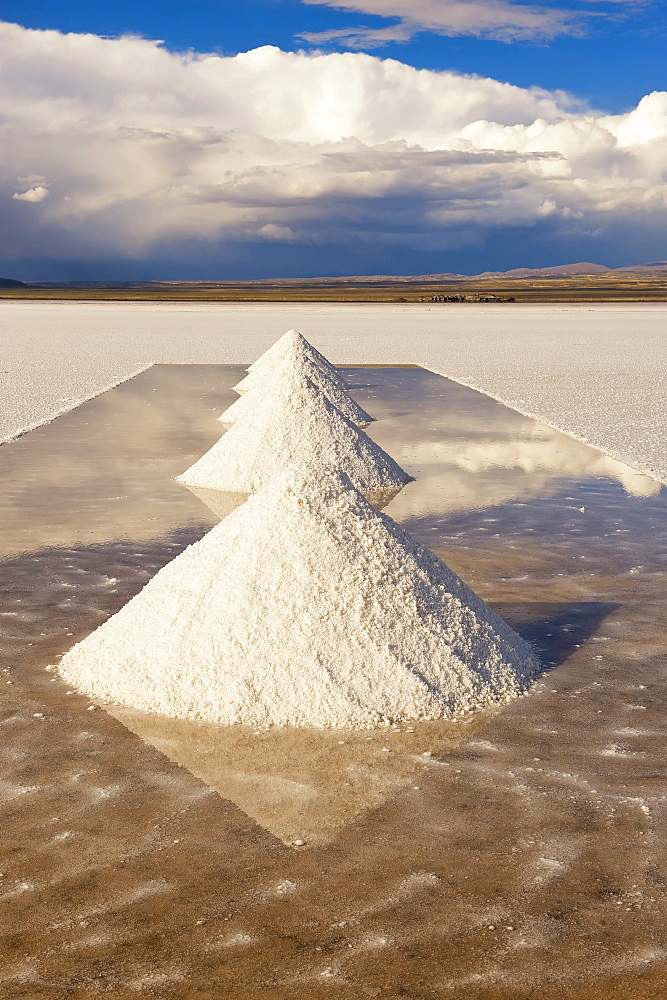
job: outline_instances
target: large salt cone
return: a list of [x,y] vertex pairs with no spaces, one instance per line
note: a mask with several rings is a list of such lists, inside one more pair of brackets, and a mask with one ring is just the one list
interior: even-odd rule
[[412,479],[386,452],[340,412],[312,382],[288,370],[283,377],[268,383],[262,407],[247,415],[247,419],[236,422],[226,434],[177,480],[195,493],[220,516],[225,516],[239,503],[268,483],[271,479],[298,464],[317,462],[343,469],[355,485],[378,507],[384,506]]
[[365,727],[381,723],[454,716],[484,704],[507,701],[526,690],[540,667],[529,646],[445,565],[388,517],[376,512],[342,472],[319,468],[299,469],[276,479],[161,570],[126,606],[64,656],[58,669],[65,680],[93,698],[163,715],[229,724]]
[[262,370],[255,373],[252,377],[257,379],[257,383],[226,409],[219,419],[225,426],[230,426],[240,419],[246,419],[264,406],[268,388],[275,380],[290,377],[310,380],[348,420],[360,427],[366,426],[374,420],[350,395],[342,385],[338,378],[333,378],[318,365],[306,356],[300,356],[295,359],[286,358],[279,364],[267,371]]
[[248,369],[249,374],[233,388],[237,393],[242,394],[261,383],[262,377],[284,361],[290,359],[294,364],[301,358],[307,358],[333,380],[339,382],[341,388],[346,388],[346,384],[334,366],[297,331],[291,330],[285,334],[255,362]]

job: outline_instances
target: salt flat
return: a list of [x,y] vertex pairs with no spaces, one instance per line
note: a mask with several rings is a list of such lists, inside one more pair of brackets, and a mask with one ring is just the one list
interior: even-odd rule
[[153,363],[250,363],[290,326],[298,328],[335,363],[417,363],[483,391],[667,482],[667,304],[524,305],[332,304],[268,303],[254,304],[35,302],[5,300],[0,303],[0,440],[7,440],[52,418]]

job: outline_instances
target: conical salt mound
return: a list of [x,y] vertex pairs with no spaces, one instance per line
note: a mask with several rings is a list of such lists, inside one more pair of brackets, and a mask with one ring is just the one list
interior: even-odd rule
[[292,329],[284,334],[254,362],[246,369],[249,373],[264,367],[269,367],[281,362],[287,354],[296,350],[307,353],[312,359],[320,362],[324,368],[333,367],[326,357],[317,350],[299,331]]
[[295,377],[310,380],[348,420],[360,427],[367,426],[373,419],[349,394],[343,387],[338,378],[334,379],[305,355],[296,359],[286,358],[279,364],[266,372],[260,371],[253,376],[259,379],[258,384],[245,393],[223,412],[219,419],[223,424],[230,426],[238,420],[247,418],[265,405],[267,388],[278,379],[283,379],[291,373]]
[[346,384],[332,364],[304,338],[302,334],[294,330],[290,330],[285,334],[255,362],[248,369],[249,374],[233,388],[237,393],[242,394],[260,384],[263,376],[285,360],[291,360],[294,364],[302,358],[306,358],[319,367],[323,373],[339,383],[341,388],[346,388]]
[[263,406],[236,423],[192,466],[177,479],[189,488],[251,494],[257,491],[271,479],[297,464],[324,463],[343,469],[362,492],[400,489],[412,480],[390,456],[339,411],[310,380],[287,369],[283,377],[267,383]]
[[319,467],[275,480],[165,567],[125,607],[63,657],[59,669],[66,681],[94,698],[173,717],[204,719],[220,723],[361,727],[392,721],[452,716],[487,703],[505,701],[525,690],[540,667],[529,646],[444,564],[387,517],[376,512],[343,474]]

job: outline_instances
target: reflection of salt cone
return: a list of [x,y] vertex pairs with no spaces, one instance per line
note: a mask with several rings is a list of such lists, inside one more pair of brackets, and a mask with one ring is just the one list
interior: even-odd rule
[[[248,493],[229,492],[192,486],[188,486],[189,491],[200,500],[216,515],[221,519],[228,516],[235,509],[249,499],[252,494]],[[369,503],[379,511],[383,510],[401,491],[401,487],[375,490],[367,490],[363,493]]]
[[309,379],[349,421],[361,427],[368,425],[373,419],[350,395],[339,378],[332,376],[307,357],[291,358],[287,357],[267,371],[260,370],[252,376],[255,382],[252,387],[223,412],[219,419],[223,424],[230,426],[238,420],[246,419],[265,405],[266,394],[277,379]]
[[203,488],[192,486],[188,486],[189,491],[210,509],[217,517],[221,519],[228,516],[229,514],[248,499],[251,494],[248,492],[234,492]]
[[399,490],[411,480],[393,459],[336,408],[311,381],[289,371],[269,383],[262,407],[253,411],[242,421],[237,421],[206,454],[177,479],[190,488],[250,494],[255,492],[277,475],[297,464],[327,464],[342,469],[362,492]]
[[486,703],[504,701],[526,689],[539,667],[529,647],[438,559],[387,517],[376,512],[343,474],[321,467],[278,478],[161,570],[133,600],[64,657],[59,668],[65,679],[91,696],[146,711],[223,723],[364,727],[390,720],[447,717]]

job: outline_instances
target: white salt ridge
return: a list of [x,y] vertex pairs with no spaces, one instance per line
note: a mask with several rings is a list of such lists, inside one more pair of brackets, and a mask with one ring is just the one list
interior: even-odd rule
[[286,360],[296,364],[301,360],[308,360],[333,381],[337,382],[343,390],[347,385],[334,366],[306,340],[300,332],[291,330],[286,333],[254,363],[248,369],[249,374],[233,388],[237,393],[242,394],[260,385],[266,375]]
[[323,726],[362,728],[395,721],[455,716],[479,706],[507,700],[525,691],[538,671],[539,663],[526,643],[434,555],[369,504],[343,473],[318,467],[277,478],[160,571],[125,607],[64,656],[58,668],[65,680],[93,698],[171,717],[202,719],[224,724]]
[[224,491],[241,494],[254,493],[274,477],[297,464],[324,463],[343,469],[357,488],[365,492],[380,490],[398,490],[412,479],[386,452],[340,412],[312,382],[289,368],[282,377],[267,383],[263,405],[236,423],[198,461],[176,480],[189,488]]
[[279,364],[267,371],[262,370],[257,373],[258,383],[245,393],[223,412],[219,419],[223,424],[230,426],[240,419],[246,418],[265,405],[266,393],[271,384],[278,379],[283,379],[291,372],[295,378],[309,379],[349,421],[360,427],[368,425],[373,419],[360,405],[353,400],[338,377],[333,377],[304,354],[294,358],[286,357]]

